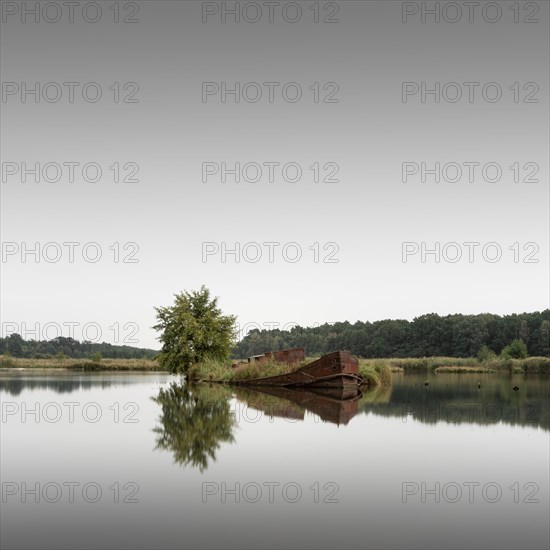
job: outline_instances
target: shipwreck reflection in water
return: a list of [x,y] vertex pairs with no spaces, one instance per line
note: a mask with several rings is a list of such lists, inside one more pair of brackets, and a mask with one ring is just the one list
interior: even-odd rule
[[183,466],[197,467],[203,472],[208,466],[210,461],[216,461],[216,453],[222,444],[235,442],[234,432],[241,415],[237,415],[232,403],[234,399],[245,406],[260,412],[271,418],[276,417],[294,420],[304,420],[306,411],[316,414],[322,421],[345,426],[361,409],[361,401],[366,398],[371,402],[388,400],[392,389],[377,388],[370,390],[349,389],[311,390],[265,387],[255,389],[202,383],[197,384],[173,383],[166,388],[161,388],[154,400],[161,408],[160,425],[153,429],[157,436],[156,448],[172,452],[175,462]]
[[[192,385],[174,383],[160,391],[154,399],[161,407],[160,425],[155,430],[157,437],[157,448],[171,451],[177,464],[198,467],[202,472],[208,467],[209,461],[215,461],[217,451],[223,443],[234,443],[235,429],[239,421],[258,417],[248,411],[243,414],[243,408],[257,411],[267,417],[303,421],[308,411],[322,421],[345,428],[359,413],[390,417],[400,417],[405,423],[408,418],[431,424],[442,422],[488,425],[502,422],[512,425],[550,429],[549,378],[534,376],[517,378],[507,376],[487,375],[479,381],[478,377],[454,375],[439,375],[431,377],[429,385],[425,385],[426,375],[407,375],[395,379],[392,387],[340,390],[312,390],[271,387],[254,388],[203,383]],[[514,392],[516,384],[521,388]]]
[[335,389],[323,389],[319,388],[308,390],[304,389],[277,387],[260,387],[253,389],[240,387],[235,389],[235,397],[247,406],[262,412],[271,417],[278,417],[290,419],[303,420],[307,411],[319,416],[322,421],[340,425],[347,425],[350,421],[360,410],[360,402],[363,396],[363,392],[357,388]]

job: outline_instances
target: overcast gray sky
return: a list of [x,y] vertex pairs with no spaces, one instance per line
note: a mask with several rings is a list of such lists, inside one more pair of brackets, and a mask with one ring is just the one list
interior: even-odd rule
[[548,154],[549,24],[548,3],[490,3],[468,9],[468,2],[441,3],[437,14],[422,13],[422,3],[391,1],[240,3],[239,22],[231,11],[235,2],[105,2],[79,3],[72,13],[59,1],[33,15],[34,2],[2,2],[1,44],[2,122],[1,134],[2,334],[16,331],[31,339],[61,335],[157,348],[153,307],[171,304],[173,293],[209,286],[225,312],[237,315],[241,326],[300,324],[413,317],[425,313],[509,313],[545,309],[549,304],[549,215]]

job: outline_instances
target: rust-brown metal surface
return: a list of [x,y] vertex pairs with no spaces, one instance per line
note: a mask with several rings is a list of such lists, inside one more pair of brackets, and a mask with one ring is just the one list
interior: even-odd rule
[[285,387],[298,386],[336,388],[361,385],[362,379],[359,375],[359,365],[357,359],[347,352],[343,351],[337,351],[325,355],[309,364],[285,374],[238,381],[238,384],[256,386],[281,386]]

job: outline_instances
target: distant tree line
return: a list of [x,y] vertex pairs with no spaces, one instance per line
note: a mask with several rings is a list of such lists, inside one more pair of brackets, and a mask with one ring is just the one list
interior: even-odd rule
[[[303,347],[308,355],[322,354],[339,349],[347,350],[356,355],[367,358],[393,357],[397,358],[441,356],[454,357],[475,357],[484,347],[498,354],[518,338],[525,343],[529,356],[550,356],[550,308],[541,312],[525,313],[500,316],[492,314],[466,315],[459,314],[443,316],[432,314],[423,315],[412,320],[384,320],[373,322],[342,322],[314,327],[295,327],[288,331],[278,330],[253,330],[232,348],[232,357],[243,358],[273,350]],[[92,358],[99,353],[102,358],[121,358],[134,359],[155,357],[159,352],[154,350],[106,343],[81,342],[69,337],[58,337],[48,341],[25,340],[18,334],[0,338],[0,355],[10,355],[14,357],[45,359],[62,355],[73,358]]]
[[526,345],[528,354],[532,356],[550,356],[550,308],[541,312],[525,313],[500,316],[492,314],[464,315],[458,314],[443,316],[433,313],[420,316],[411,321],[403,320],[384,320],[373,322],[342,322],[306,328],[298,326],[288,331],[278,330],[252,330],[234,347],[232,354],[234,358],[243,358],[270,350],[303,347],[308,355],[322,354],[339,349],[347,350],[356,355],[368,358],[393,357],[397,358],[438,356],[459,357],[475,357],[484,345],[497,354],[514,341],[520,338]]
[[143,358],[153,358],[158,352],[153,350],[122,345],[113,345],[105,342],[97,343],[86,341],[81,342],[69,337],[59,337],[49,340],[40,341],[34,340],[25,340],[18,334],[12,334],[4,338],[0,338],[0,354],[9,355],[14,357],[46,359],[62,355],[72,358],[92,358],[99,353],[101,357],[106,358],[136,359]]

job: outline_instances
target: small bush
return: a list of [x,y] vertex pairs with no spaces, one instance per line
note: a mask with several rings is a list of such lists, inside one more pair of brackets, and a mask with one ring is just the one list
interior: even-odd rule
[[504,359],[525,359],[528,355],[528,351],[526,346],[523,340],[519,339],[515,339],[501,351],[501,357]]
[[477,354],[477,359],[480,363],[493,360],[497,357],[495,352],[492,350],[486,345],[485,345],[481,347]]

